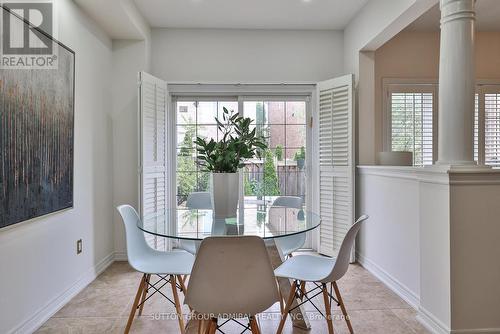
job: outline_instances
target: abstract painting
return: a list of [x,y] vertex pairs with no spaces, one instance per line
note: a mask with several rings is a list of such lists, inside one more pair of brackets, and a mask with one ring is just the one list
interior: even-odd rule
[[73,207],[74,109],[74,72],[75,56],[73,51],[56,41],[53,46],[58,48],[57,53],[58,66],[54,69],[0,69],[0,228],[68,208]]

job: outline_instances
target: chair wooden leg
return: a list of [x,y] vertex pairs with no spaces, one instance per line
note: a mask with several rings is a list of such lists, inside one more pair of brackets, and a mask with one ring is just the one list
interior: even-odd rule
[[306,282],[304,281],[302,281],[300,287],[300,289],[301,293],[300,291],[301,300],[303,300],[303,299],[306,294]]
[[284,303],[283,296],[280,289],[278,287],[279,295],[280,301],[279,299],[280,307],[280,313],[283,314],[284,312]]
[[252,334],[261,334],[260,329],[258,325],[258,323],[255,317],[251,317],[250,320],[250,326]]
[[332,319],[331,310],[330,298],[328,294],[328,291],[326,283],[323,283],[322,286],[324,301],[326,313],[326,319],[328,327],[329,334],[334,334],[333,323]]
[[138,315],[141,316],[143,311],[144,306],[144,302],[146,298],[149,291],[149,284],[151,276],[151,274],[147,274],[146,276],[146,280],[145,287],[143,290],[142,297],[140,303],[139,312],[138,310]]
[[211,332],[212,325],[213,325],[211,320],[207,321],[204,321],[205,325],[204,327],[205,329],[204,334],[210,334]]
[[207,334],[215,334],[217,330],[217,326],[218,320],[214,318],[215,319],[211,319],[207,328]]
[[297,283],[295,280],[292,285],[288,299],[286,304],[285,309],[281,316],[281,320],[277,331],[277,334],[281,334],[283,330],[285,322],[292,305],[295,298],[295,294],[297,289]]
[[174,301],[177,315],[181,334],[184,334],[185,332],[184,320],[183,317],[181,307],[177,290],[176,281],[176,276],[171,274],[170,278],[170,282],[171,284]]
[[201,319],[199,320],[198,321],[198,334],[205,334],[206,332],[206,320],[202,319]]
[[124,333],[127,334],[129,333],[139,302],[144,289],[145,289],[146,281],[146,274],[144,274],[139,285],[132,307]]
[[186,275],[177,275],[177,278],[179,282],[179,284],[181,287],[183,293],[185,296],[187,289],[186,291],[185,278],[182,276],[188,276]]
[[[177,276],[177,277],[183,293],[184,297],[185,297],[187,289],[185,282],[182,276],[180,275]],[[191,312],[193,311],[191,307],[191,306],[188,305],[188,307]]]
[[340,291],[336,282],[332,282],[332,285],[333,287],[341,308],[343,314],[347,324],[350,334],[352,334],[354,333],[353,328],[343,301]]
[[185,282],[181,275],[177,275],[177,279],[179,283],[181,289],[185,297],[187,290],[187,286],[186,288]]

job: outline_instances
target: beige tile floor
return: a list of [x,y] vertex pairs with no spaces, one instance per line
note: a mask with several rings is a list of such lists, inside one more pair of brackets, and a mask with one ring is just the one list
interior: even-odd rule
[[[93,282],[75,297],[40,328],[36,333],[76,333],[80,334],[95,333],[123,333],[129,311],[141,276],[137,273],[125,262],[115,262]],[[355,333],[365,334],[389,333],[412,334],[429,333],[415,320],[415,312],[412,308],[359,265],[351,265],[347,275],[338,283],[354,328]],[[168,319],[175,309],[161,295],[157,294],[151,298],[145,306],[143,316],[135,318],[131,331],[133,333],[179,333],[177,321]],[[313,328],[308,332],[293,328],[288,320],[284,333],[327,333],[326,322],[320,318],[319,313],[310,305],[306,304],[306,309]],[[279,321],[279,305],[277,303],[259,317],[262,334],[276,333]],[[344,321],[340,318],[340,311],[335,306],[334,317],[335,333],[349,333]],[[221,329],[226,333],[242,333],[237,324],[229,324]],[[321,296],[316,298],[319,306],[323,304]],[[171,295],[171,289],[165,289],[167,294]],[[186,315],[188,308],[183,308]]]

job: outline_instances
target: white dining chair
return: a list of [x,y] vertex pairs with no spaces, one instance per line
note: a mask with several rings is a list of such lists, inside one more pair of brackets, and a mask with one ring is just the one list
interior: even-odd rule
[[[272,306],[279,298],[272,266],[263,240],[256,236],[222,237],[209,237],[203,240],[200,246],[191,275],[185,301],[190,307],[204,319],[208,319],[207,333],[214,333],[230,319],[245,317],[249,319],[248,327],[238,321],[245,329],[249,329],[255,334],[260,332],[255,316]],[[218,318],[224,318],[225,322],[219,325]],[[199,322],[201,327],[203,322]]]
[[[143,273],[129,316],[125,330],[125,334],[129,332],[137,309],[139,309],[139,317],[142,313],[144,304],[153,294],[158,293],[162,295],[175,306],[181,333],[185,333],[184,323],[178,293],[179,290],[185,293],[186,289],[181,275],[186,275],[190,274],[194,261],[194,256],[184,251],[164,252],[155,250],[150,247],[145,240],[144,233],[137,226],[141,221],[135,209],[129,205],[122,205],[117,208],[121,216],[125,226],[127,255],[128,261],[133,268],[139,272]],[[160,290],[165,284],[170,284],[172,289],[173,301]],[[152,275],[158,276],[158,281],[154,283],[149,282]],[[148,293],[153,290],[151,294]]]
[[[186,202],[186,207],[191,210],[212,210],[211,196],[209,192],[193,192],[188,195]],[[189,240],[184,240],[180,239],[178,244],[180,249],[182,249],[194,255],[196,255],[197,250],[199,243],[195,241]]]
[[211,195],[210,192],[194,192],[189,194],[186,201],[186,205],[189,209],[210,210],[212,209]]
[[[306,239],[306,233],[300,233],[298,234],[285,237],[275,238],[276,245],[280,250],[282,254],[286,257],[291,257],[293,252],[297,251],[304,246]],[[280,207],[289,208],[302,209],[302,198],[293,196],[280,196],[276,198],[271,206],[270,211],[274,208]]]
[[[277,334],[281,334],[288,314],[292,310],[292,305],[295,299],[300,297],[302,293],[300,286],[302,282],[311,282],[316,286],[304,294],[306,301],[298,305],[309,301],[327,320],[329,334],[333,334],[333,325],[331,313],[331,301],[333,300],[339,305],[344,316],[349,330],[351,334],[353,333],[353,329],[337,284],[336,282],[344,276],[348,269],[352,250],[356,236],[364,221],[368,220],[368,216],[363,215],[353,224],[345,236],[340,248],[337,258],[333,258],[311,255],[300,255],[290,258],[275,270],[275,275],[278,277],[288,278],[293,280],[293,285],[284,310]],[[323,294],[326,316],[312,303],[312,299],[319,294]],[[321,290],[311,297],[307,296],[318,290]],[[334,297],[331,290],[333,287],[336,297]],[[327,284],[330,284],[330,293],[328,290]]]
[[[304,246],[306,239],[306,233],[299,233],[299,234],[283,237],[275,238],[274,242],[276,246],[282,254],[284,258],[292,257],[294,252],[300,249]],[[285,208],[289,208],[302,209],[302,198],[295,196],[278,196],[273,202],[271,206],[270,211],[274,209]],[[283,297],[280,290],[280,309],[282,313],[284,310],[284,306]],[[303,283],[300,290],[305,292],[305,283]]]

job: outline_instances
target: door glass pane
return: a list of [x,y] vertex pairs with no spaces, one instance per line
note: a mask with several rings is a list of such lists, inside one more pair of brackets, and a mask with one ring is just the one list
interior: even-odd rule
[[218,117],[218,104],[215,100],[215,102],[200,101],[202,102],[198,102],[197,117],[197,123],[198,125],[205,124],[216,124],[215,117]]
[[243,113],[245,117],[249,117],[255,120],[257,132],[267,137],[268,149],[264,151],[262,159],[255,159],[250,162],[246,163],[244,178],[245,205],[261,205],[266,203],[270,204],[279,196],[299,196],[303,198],[305,204],[306,173],[306,119],[306,101],[266,101],[245,101]]
[[265,102],[263,103],[267,118],[267,123],[270,124],[285,124],[285,102],[281,102],[273,101],[271,102]]
[[[243,115],[252,119],[257,133],[265,137],[269,148],[263,152],[261,158],[255,158],[246,162],[243,170],[244,190],[244,206],[260,207],[266,203],[271,204],[277,196],[299,196],[303,198],[305,204],[306,174],[306,101],[271,101],[261,100],[259,101],[245,101]],[[238,111],[238,101],[198,101],[194,100],[177,102],[177,205],[185,208],[185,201],[190,193],[196,191],[209,191],[209,173],[197,165],[197,153],[196,146],[193,142],[197,136],[219,140],[221,136],[216,124],[215,117],[221,117],[224,107],[231,111]]]
[[196,124],[196,103],[193,101],[181,101],[177,102],[177,124]]
[[192,101],[178,101],[176,107],[177,115],[177,127],[176,131],[177,135],[177,145],[176,156],[177,162],[176,177],[177,191],[176,189],[178,207],[185,207],[185,203],[187,198],[190,193],[200,191],[209,191],[209,173],[197,164],[197,157],[198,153],[194,141],[197,137],[212,138],[216,141],[220,139],[220,132],[217,128],[215,118],[221,116],[224,107],[230,110],[238,111],[238,101],[196,101]]
[[306,124],[306,105],[304,101],[289,101],[287,102],[286,103],[286,123],[289,124]]

